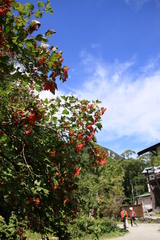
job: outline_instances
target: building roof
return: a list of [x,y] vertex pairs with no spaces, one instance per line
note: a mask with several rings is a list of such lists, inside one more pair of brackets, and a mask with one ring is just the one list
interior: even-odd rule
[[145,197],[150,196],[152,195],[148,192],[146,193],[145,193],[141,195],[135,196],[138,197]]
[[150,167],[146,168],[142,171],[142,174],[153,174],[153,168],[154,168],[154,173],[156,174],[160,174],[160,166],[156,167]]
[[156,144],[141,151],[137,153],[138,155],[139,156],[147,152],[152,152],[153,154],[157,156],[160,151],[160,143],[158,143]]

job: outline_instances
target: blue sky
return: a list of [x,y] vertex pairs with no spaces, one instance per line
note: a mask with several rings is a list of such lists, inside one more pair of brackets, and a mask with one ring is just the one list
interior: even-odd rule
[[[60,94],[73,94],[82,99],[94,100],[98,99],[102,101],[102,105],[108,109],[102,119],[103,129],[97,135],[97,140],[98,144],[111,149],[119,154],[128,149],[134,150],[136,152],[155,144],[160,141],[160,39],[160,0],[50,0],[54,15],[47,14],[40,20],[41,26],[38,33],[43,33],[47,30],[52,28],[56,30],[56,34],[49,40],[49,44],[60,47],[58,49],[63,51],[64,64],[70,67],[69,72],[69,80],[64,84],[58,84]],[[41,95],[50,97],[49,93],[45,91]],[[21,0],[20,2],[24,3],[28,1]],[[37,4],[35,0],[32,3]]]

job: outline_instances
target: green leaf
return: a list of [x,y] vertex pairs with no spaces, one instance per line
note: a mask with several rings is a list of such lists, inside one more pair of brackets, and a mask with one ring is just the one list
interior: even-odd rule
[[20,3],[18,3],[15,7],[15,9],[21,13],[23,13],[23,12],[25,8],[25,6]]
[[45,36],[51,37],[51,35],[56,33],[56,32],[53,28],[52,30],[48,30],[45,34]]
[[50,14],[53,14],[53,11],[51,6],[49,6],[48,11]]
[[37,4],[38,7],[41,8],[44,6],[43,2],[42,1],[38,1]]
[[56,61],[57,57],[56,58],[55,53],[52,53],[50,57],[50,60],[55,61]]
[[7,34],[8,33],[11,31],[12,27],[12,25],[7,25],[5,29]]
[[47,97],[44,101],[47,105],[49,102]]
[[57,117],[54,117],[54,116],[50,119],[56,124],[57,122]]
[[25,6],[28,10],[30,7],[30,3],[26,3]]
[[102,102],[98,100],[96,100],[96,104],[101,104]]
[[41,86],[37,85],[35,87],[36,91],[40,92],[41,90]]
[[19,3],[18,2],[14,2],[12,1],[11,5],[14,10],[19,6]]
[[26,8],[32,11],[33,11],[34,7],[35,6],[31,3],[26,3],[25,6]]
[[68,115],[69,113],[69,111],[65,109],[66,110],[63,110],[62,114]]
[[96,126],[99,127],[97,128],[101,130],[102,128],[102,124],[101,123],[97,123]]
[[37,192],[38,190],[39,192],[43,189],[42,188],[38,186],[37,188]]
[[35,185],[40,186],[41,182],[41,180],[39,181],[35,180],[34,183]]
[[44,35],[40,34],[38,34],[35,39],[36,40],[40,42],[46,42],[44,43],[48,42],[48,39],[45,38]]
[[43,12],[40,10],[38,10],[34,12],[34,16],[37,18],[42,18]]
[[47,194],[48,196],[49,192],[47,189],[43,189],[43,193],[44,192],[46,196]]

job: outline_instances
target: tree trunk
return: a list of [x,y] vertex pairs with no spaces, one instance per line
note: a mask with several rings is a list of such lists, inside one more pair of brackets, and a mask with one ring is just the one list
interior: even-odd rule
[[131,179],[130,180],[131,187],[132,191],[132,195],[133,203],[133,205],[135,200],[134,197],[134,190],[133,185]]

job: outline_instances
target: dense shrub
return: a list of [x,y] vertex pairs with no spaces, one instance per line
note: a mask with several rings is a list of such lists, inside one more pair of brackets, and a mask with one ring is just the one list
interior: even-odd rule
[[70,226],[71,238],[74,239],[83,239],[88,236],[92,237],[92,239],[99,239],[99,237],[107,233],[109,233],[112,231],[116,231],[117,227],[116,223],[115,223],[114,219],[107,217],[108,218],[96,219],[91,219],[89,222],[87,216],[84,216],[79,219],[76,219]]
[[9,240],[13,240],[20,239],[20,237],[24,231],[25,228],[24,223],[20,222],[19,223],[15,215],[13,214],[12,214],[9,220],[9,222],[7,225],[3,217],[1,215],[0,218],[0,240],[8,239]]

